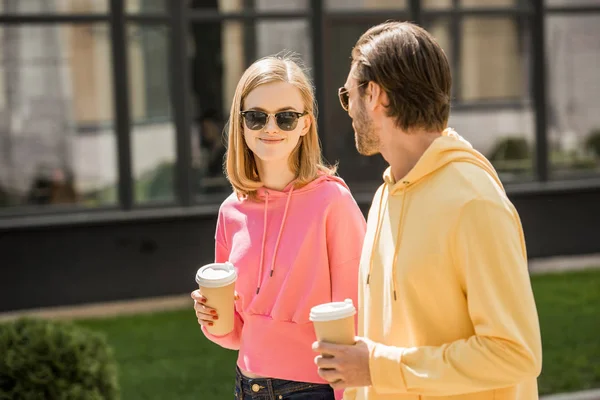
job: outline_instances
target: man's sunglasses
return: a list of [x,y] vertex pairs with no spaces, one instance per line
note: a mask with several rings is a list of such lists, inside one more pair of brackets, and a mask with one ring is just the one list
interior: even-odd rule
[[297,127],[299,118],[300,118],[308,114],[307,112],[299,113],[301,112],[287,111],[279,112],[275,114],[270,114],[260,111],[249,110],[251,111],[242,111],[241,114],[244,119],[246,127],[251,130],[261,130],[266,126],[270,117],[274,115],[277,126],[283,131],[292,131]]
[[364,85],[369,82],[364,82],[360,84],[349,89],[347,89],[344,87],[340,87],[338,90],[338,95],[340,103],[342,107],[345,111],[348,111],[349,105],[349,91],[353,89],[355,89]]

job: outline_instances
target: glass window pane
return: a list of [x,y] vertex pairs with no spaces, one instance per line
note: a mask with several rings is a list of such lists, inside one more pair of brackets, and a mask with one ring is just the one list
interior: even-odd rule
[[498,109],[478,110],[454,108],[451,112],[449,126],[453,128],[491,161],[503,182],[513,182],[533,179],[533,161],[535,146],[534,128],[535,128],[533,107],[528,106],[515,109]]
[[600,0],[545,0],[545,5],[549,7],[555,6],[556,7],[566,7],[589,6],[600,6]]
[[469,17],[463,19],[460,31],[461,38],[460,47],[460,86],[458,90],[459,98],[463,101],[494,100],[517,100],[528,96],[527,68],[529,53],[527,49],[529,33],[527,26],[521,20],[505,17]]
[[600,92],[600,75],[597,70],[600,63],[600,14],[582,16],[547,16],[546,49],[547,53],[548,79],[547,91],[548,95],[548,129],[551,153],[550,158],[552,177],[559,178],[567,176],[595,174],[600,173]]
[[[422,26],[431,34],[432,34],[442,48],[451,66],[453,66],[453,56],[452,45],[454,41],[451,30],[451,19],[447,17],[434,18],[436,19],[426,20]],[[454,71],[452,71],[452,72],[454,76]]]
[[506,7],[517,6],[523,0],[487,0],[483,1],[479,0],[461,0],[459,4],[463,7],[472,7],[483,8],[490,7],[488,8]]
[[308,0],[254,0],[256,9],[260,11],[287,11],[306,10],[308,6]]
[[174,197],[174,168],[176,156],[175,141],[175,132],[171,111],[169,77],[169,29],[160,25],[133,25],[128,27],[129,72],[132,128],[132,167],[135,184],[134,194],[136,202],[143,203],[151,201],[172,201]]
[[[192,9],[207,11],[212,10],[218,11],[222,13],[229,13],[238,12],[246,10],[267,11],[265,12],[280,11],[307,11],[309,0],[229,0],[214,0],[210,1],[204,0],[189,0],[189,7]],[[142,0],[134,0],[138,1]]]
[[407,6],[407,0],[326,0],[325,5],[326,9],[339,11],[340,10],[358,10],[365,9],[369,10],[384,9],[388,10],[397,9],[405,9]]
[[126,12],[129,13],[160,13],[166,11],[166,0],[125,0]]
[[308,20],[289,20],[285,21],[261,21],[256,24],[256,37],[257,51],[256,58],[279,53],[283,51],[290,51],[296,53],[302,60],[306,68],[312,73],[312,61],[311,34]]
[[421,4],[423,8],[427,10],[430,9],[445,9],[452,8],[453,4],[453,0],[422,0]]
[[117,164],[115,132],[113,122],[113,102],[110,39],[108,27],[102,24],[80,24],[56,26],[22,26],[0,27],[0,155],[0,206],[72,204],[77,203],[87,206],[113,205],[117,198]]
[[245,50],[245,42],[254,30],[251,26],[235,21],[221,21],[223,22],[192,23],[190,42],[191,90],[193,121],[191,133],[194,189],[199,201],[211,201],[214,193],[220,195],[231,191],[230,187],[223,174],[223,159],[225,152],[225,143],[223,131],[230,109],[236,86],[245,68],[246,59]]
[[78,13],[104,13],[108,12],[108,0],[4,0],[0,2],[0,14],[4,13],[11,14],[55,14]]
[[325,47],[326,60],[325,60],[326,76],[331,78],[325,80],[325,99],[326,103],[325,126],[321,126],[319,134],[325,145],[327,161],[334,163],[339,160],[339,172],[341,177],[347,181],[351,187],[366,181],[381,181],[381,176],[386,164],[381,156],[366,157],[358,154],[355,145],[354,133],[349,116],[340,105],[337,92],[339,87],[343,86],[350,70],[351,50],[360,36],[369,28],[386,20],[374,20],[363,22],[333,20],[327,27]]

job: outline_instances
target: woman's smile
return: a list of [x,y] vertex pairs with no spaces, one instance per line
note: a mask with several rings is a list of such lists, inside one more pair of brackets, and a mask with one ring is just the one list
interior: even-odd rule
[[266,144],[276,144],[284,141],[285,140],[284,138],[270,137],[259,137],[258,140]]

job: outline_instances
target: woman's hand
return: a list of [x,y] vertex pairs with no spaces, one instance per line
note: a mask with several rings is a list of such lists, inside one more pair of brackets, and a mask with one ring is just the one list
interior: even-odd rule
[[207,300],[201,293],[199,289],[192,292],[191,295],[192,299],[194,299],[194,308],[198,321],[201,326],[213,326],[214,321],[218,320],[218,315],[216,309],[213,308],[206,305]]
[[[214,326],[214,321],[218,320],[218,315],[217,310],[207,305],[207,298],[202,295],[199,288],[191,293],[191,296],[194,301],[194,308],[198,321],[201,326]],[[239,299],[237,292],[234,296],[235,301]]]

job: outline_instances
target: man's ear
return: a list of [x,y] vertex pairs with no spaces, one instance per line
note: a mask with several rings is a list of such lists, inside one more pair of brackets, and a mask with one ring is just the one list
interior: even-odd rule
[[312,114],[307,114],[306,116],[302,117],[301,118],[301,123],[303,123],[302,128],[300,135],[300,136],[304,136],[308,133],[313,122],[313,118]]
[[367,98],[367,102],[371,110],[375,110],[377,108],[381,106],[386,107],[389,105],[389,99],[386,92],[383,89],[378,83],[371,81],[368,84],[366,96]]

